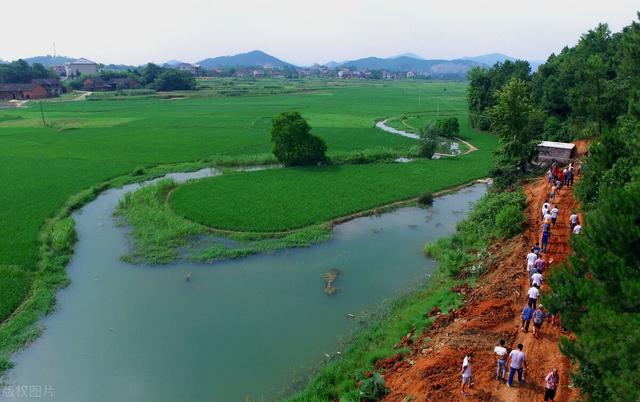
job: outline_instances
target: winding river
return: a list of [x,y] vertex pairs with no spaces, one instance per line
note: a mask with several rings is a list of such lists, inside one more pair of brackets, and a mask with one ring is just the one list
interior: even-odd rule
[[[67,269],[72,284],[59,292],[56,311],[41,321],[46,329],[41,337],[14,357],[15,367],[7,374],[5,391],[26,387],[41,390],[41,399],[60,401],[219,401],[272,400],[288,395],[323,361],[337,358],[350,334],[360,325],[346,315],[373,311],[386,300],[409,291],[435,271],[435,263],[422,255],[423,243],[454,233],[457,222],[465,217],[471,204],[485,193],[486,185],[478,184],[436,199],[432,208],[405,207],[379,216],[359,218],[337,226],[330,241],[306,249],[293,249],[231,261],[209,264],[178,262],[164,266],[129,265],[119,259],[128,249],[128,228],[115,225],[112,213],[124,193],[138,189],[139,184],[109,190],[74,214],[78,235],[74,256]],[[340,274],[334,284],[338,291],[331,297],[324,293],[322,276],[332,268],[340,269]],[[170,175],[178,181],[211,175],[210,169],[197,172]],[[16,396],[3,392],[7,400],[34,400],[26,394]],[[193,274],[190,283],[184,279],[188,271]]]

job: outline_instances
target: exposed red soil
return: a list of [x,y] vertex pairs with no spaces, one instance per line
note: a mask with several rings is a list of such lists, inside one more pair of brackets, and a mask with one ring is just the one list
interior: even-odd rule
[[[446,313],[433,310],[424,314],[436,317],[434,324],[411,345],[412,353],[401,360],[396,356],[379,364],[390,392],[383,401],[465,401],[469,400],[490,401],[542,401],[546,374],[554,367],[558,367],[561,380],[555,401],[570,401],[579,397],[579,391],[569,387],[570,363],[561,353],[558,346],[560,337],[569,335],[561,333],[560,327],[545,322],[541,339],[535,339],[531,332],[523,333],[520,329],[520,313],[526,302],[529,283],[525,257],[532,245],[541,238],[540,208],[550,192],[545,178],[541,178],[524,187],[528,203],[526,210],[528,222],[524,233],[512,239],[492,245],[490,252],[496,256],[495,262],[479,280],[476,287],[461,286],[452,289],[463,296],[464,304],[460,309]],[[568,242],[570,234],[568,219],[571,212],[577,205],[570,189],[563,188],[552,203],[558,205],[561,212],[552,233],[550,247],[544,256],[551,270],[566,258],[570,250]],[[496,364],[493,349],[504,338],[509,350],[519,343],[523,343],[528,363],[525,383],[521,386],[515,379],[513,389],[495,379]],[[475,384],[469,391],[469,397],[464,397],[460,391],[462,359],[468,351],[473,351],[473,376]],[[586,142],[577,143],[579,154],[585,154]],[[542,293],[549,291],[543,282]]]

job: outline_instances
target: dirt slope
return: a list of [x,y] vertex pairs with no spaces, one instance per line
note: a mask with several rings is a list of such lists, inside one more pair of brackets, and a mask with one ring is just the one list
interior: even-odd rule
[[[506,242],[493,245],[490,251],[498,257],[497,261],[479,281],[474,289],[465,288],[459,289],[465,300],[463,307],[456,311],[438,315],[434,324],[413,346],[413,355],[403,361],[388,364],[389,368],[382,372],[391,391],[384,401],[456,401],[467,400],[496,401],[542,401],[545,375],[555,366],[560,370],[561,383],[555,401],[570,401],[578,397],[578,391],[568,387],[569,373],[569,362],[559,351],[558,342],[561,335],[560,328],[545,322],[541,339],[533,339],[532,332],[524,333],[519,330],[520,312],[526,303],[526,292],[529,287],[525,256],[532,245],[541,238],[540,208],[548,196],[548,186],[544,177],[524,187],[529,202],[526,211],[528,223],[524,233]],[[493,349],[501,339],[505,339],[508,348],[513,348],[519,343],[523,343],[528,362],[525,385],[519,385],[514,379],[514,387],[510,388],[495,379],[495,361]],[[569,190],[565,187],[556,198],[555,202],[561,211],[557,223],[553,229],[550,246],[545,258],[548,262],[552,259],[551,270],[566,258],[569,251],[569,216],[577,204]],[[460,394],[460,369],[465,352],[474,351],[473,371],[475,383],[468,398]],[[582,152],[585,144],[577,144]],[[547,291],[547,286],[543,283],[542,292]]]

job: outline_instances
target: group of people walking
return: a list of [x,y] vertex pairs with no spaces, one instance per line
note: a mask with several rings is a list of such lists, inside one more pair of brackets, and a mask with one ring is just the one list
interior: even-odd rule
[[[523,343],[518,344],[516,349],[509,351],[505,346],[505,341],[501,339],[499,345],[494,348],[494,352],[497,357],[496,380],[506,381],[506,386],[511,387],[515,376],[517,373],[519,383],[524,383],[526,378],[527,362],[526,353],[523,351],[524,347]],[[553,402],[559,385],[560,379],[559,373],[557,368],[553,368],[545,377],[545,385],[544,402]],[[464,357],[461,371],[462,379],[461,391],[464,396],[468,396],[466,389],[472,387],[472,370],[473,352],[470,352]]]
[[[556,317],[545,310],[543,305],[539,301],[541,295],[540,291],[543,281],[543,276],[549,265],[554,262],[551,258],[548,262],[543,255],[548,252],[552,232],[561,214],[558,204],[552,203],[564,186],[572,187],[574,182],[574,173],[579,175],[580,165],[575,170],[572,164],[561,170],[555,161],[547,172],[549,188],[549,199],[543,203],[541,210],[542,228],[542,235],[540,241],[535,243],[526,256],[526,268],[528,275],[530,287],[526,296],[526,304],[522,310],[521,317],[521,328],[523,332],[528,333],[531,322],[533,322],[533,337],[538,340],[542,335],[543,324],[547,319],[551,325],[555,325]],[[494,347],[494,353],[497,359],[496,374],[496,379],[505,382],[508,387],[512,386],[514,378],[517,373],[518,383],[524,383],[526,378],[527,360],[523,344],[519,343],[515,349],[509,351],[505,345],[505,340],[500,340],[499,345]],[[557,368],[553,368],[545,377],[545,386],[544,401],[553,401],[560,381],[560,377]],[[472,386],[472,367],[473,353],[469,352],[464,358],[461,371],[462,379],[461,393],[467,396],[467,388]],[[578,215],[574,210],[569,217],[570,234],[580,234],[582,229]]]

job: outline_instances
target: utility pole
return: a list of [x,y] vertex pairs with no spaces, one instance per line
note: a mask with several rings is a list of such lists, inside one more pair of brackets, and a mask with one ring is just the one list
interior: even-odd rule
[[41,116],[42,117],[43,127],[46,127],[46,123],[44,115],[43,110],[42,102],[41,101],[39,102],[40,106]]

